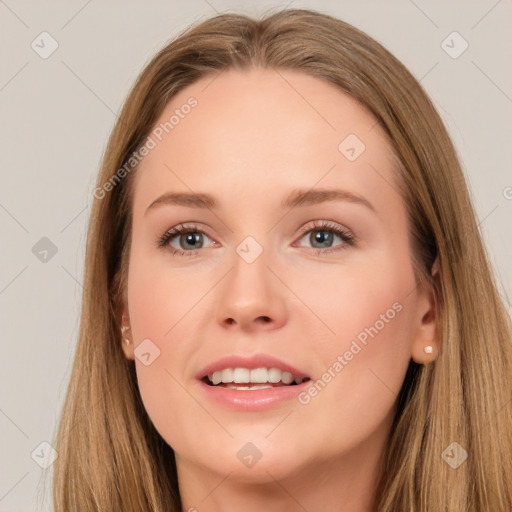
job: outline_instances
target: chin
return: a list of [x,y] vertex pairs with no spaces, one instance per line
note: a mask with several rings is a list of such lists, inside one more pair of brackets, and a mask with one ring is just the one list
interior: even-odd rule
[[[300,455],[304,453],[301,443],[289,437],[287,442],[284,435],[276,436],[272,441],[263,434],[261,436],[251,435],[242,436],[226,439],[224,443],[218,443],[212,448],[212,437],[204,436],[210,446],[202,448],[194,447],[194,455],[190,458],[196,460],[195,464],[224,476],[230,473],[229,480],[235,479],[243,483],[267,483],[286,478],[303,471],[305,462],[299,459]],[[206,459],[204,454],[209,453]],[[271,437],[277,433],[272,433]]]

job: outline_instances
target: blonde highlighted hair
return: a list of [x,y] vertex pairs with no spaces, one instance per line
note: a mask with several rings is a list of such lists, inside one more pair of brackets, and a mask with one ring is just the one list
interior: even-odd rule
[[[411,362],[396,405],[395,418],[385,453],[373,510],[381,512],[500,512],[512,509],[512,432],[511,409],[512,341],[510,319],[499,296],[457,155],[444,125],[424,90],[403,64],[372,38],[341,20],[311,10],[295,9],[271,13],[258,20],[239,14],[223,14],[195,24],[164,47],[142,71],[128,97],[109,140],[97,181],[98,188],[111,179],[145,140],[168,102],[181,90],[206,75],[258,66],[273,69],[294,69],[328,81],[353,97],[372,113],[389,138],[396,157],[397,178],[407,208],[417,281],[432,285],[438,299],[438,329],[441,349],[437,361],[425,366]],[[125,291],[130,243],[134,168],[102,198],[95,197],[88,230],[81,322],[73,369],[55,441],[59,456],[54,465],[53,498],[56,512],[147,512],[182,511],[173,451],[155,430],[141,401],[133,362],[125,358],[121,345],[119,305]],[[441,455],[455,441],[469,454],[466,460],[454,470]],[[435,279],[431,273],[433,264],[439,269]]]

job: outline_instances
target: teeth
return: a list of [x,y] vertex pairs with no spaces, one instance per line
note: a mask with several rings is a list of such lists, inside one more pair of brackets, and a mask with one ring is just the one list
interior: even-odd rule
[[234,375],[233,369],[229,368],[219,372],[215,372],[215,373],[219,373],[221,376],[221,381],[225,383],[228,383],[233,382],[233,373]]
[[268,372],[266,368],[258,368],[256,369],[252,369],[250,372],[250,381],[256,383],[264,383],[268,382]]
[[246,383],[250,382],[250,370],[245,368],[234,368],[233,371],[233,382],[238,383]]
[[274,383],[278,383],[281,379],[281,375],[282,373],[280,369],[276,368],[271,368],[268,372],[268,382]]
[[[239,368],[227,368],[220,371],[216,371],[208,375],[211,382],[215,385],[222,383],[228,384],[233,383],[237,384],[246,383],[264,384],[268,383],[275,384],[279,383],[280,381],[284,384],[288,385],[294,382],[298,384],[302,383],[304,379],[300,377],[295,378],[290,372],[283,371],[278,368],[273,367],[268,369],[263,367],[254,369],[250,369],[238,367]],[[252,386],[251,389],[262,389],[273,386],[266,386],[260,387]],[[240,389],[248,389],[246,386],[242,387],[232,386],[225,387]]]
[[283,372],[281,378],[281,379],[284,384],[290,384],[292,383],[294,379],[292,374],[288,372]]
[[219,371],[215,372],[214,372],[212,376],[209,376],[210,379],[214,385],[215,385],[219,384],[222,380],[222,372],[217,372]]

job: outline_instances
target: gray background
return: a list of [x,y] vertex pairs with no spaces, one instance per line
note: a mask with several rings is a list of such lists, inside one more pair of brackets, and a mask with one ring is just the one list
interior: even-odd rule
[[[50,485],[51,467],[43,470],[38,463],[50,462],[51,449],[41,442],[52,442],[70,373],[78,333],[86,229],[95,179],[107,139],[130,86],[149,59],[172,37],[193,22],[218,12],[235,11],[257,16],[270,6],[310,7],[334,15],[364,30],[394,53],[421,82],[434,101],[458,149],[472,194],[483,234],[507,305],[512,283],[512,241],[510,224],[512,205],[511,147],[512,137],[512,60],[511,1],[378,1],[259,2],[207,0],[164,2],[79,0],[62,2],[0,0],[0,80],[1,152],[0,224],[2,231],[0,271],[0,305],[2,328],[0,419],[0,511],[52,510],[48,497],[43,501],[45,487]],[[441,44],[455,30],[470,44],[458,58],[451,58]],[[45,60],[31,48],[32,41],[48,50],[50,39],[40,42],[44,30],[58,42],[58,49]],[[49,242],[39,240],[46,236],[58,251],[53,255],[40,252]],[[448,39],[452,53],[461,49],[462,40]]]

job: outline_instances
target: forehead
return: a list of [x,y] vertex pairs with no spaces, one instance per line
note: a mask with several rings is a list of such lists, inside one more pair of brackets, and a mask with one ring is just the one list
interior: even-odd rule
[[135,184],[135,208],[145,206],[152,197],[168,189],[184,191],[199,190],[219,191],[228,185],[230,192],[239,195],[250,190],[254,195],[265,191],[314,186],[321,179],[323,186],[340,183],[340,176],[347,186],[382,186],[382,177],[376,181],[373,166],[377,165],[379,174],[390,175],[392,165],[391,147],[375,117],[356,100],[329,82],[295,70],[251,69],[242,71],[229,70],[206,76],[179,92],[169,103],[155,124],[150,135],[155,145],[144,158],[137,170]]

